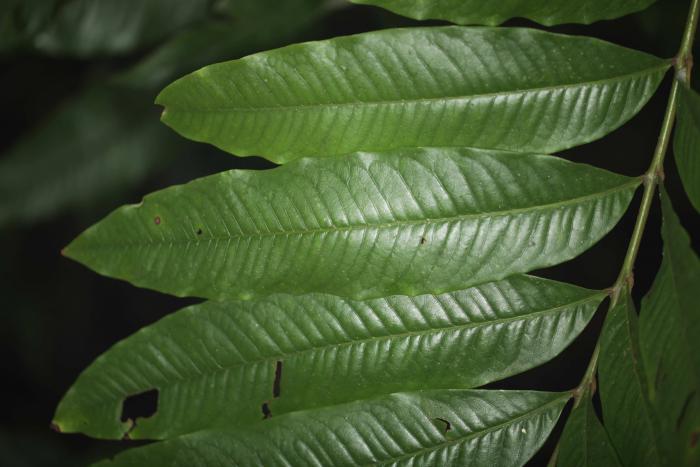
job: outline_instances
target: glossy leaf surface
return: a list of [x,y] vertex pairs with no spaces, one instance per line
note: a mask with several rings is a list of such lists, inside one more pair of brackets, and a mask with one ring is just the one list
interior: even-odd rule
[[104,274],[167,293],[216,299],[249,298],[277,293],[323,292],[353,298],[368,298],[399,294],[414,295],[459,289],[566,261],[585,251],[616,224],[629,202],[640,180],[552,157],[458,149],[405,149],[385,154],[360,153],[341,158],[307,159],[268,171],[229,171],[148,195],[141,204],[122,207],[83,233],[63,253]]
[[552,25],[564,23],[582,23],[587,24],[600,20],[611,19],[642,10],[652,4],[656,0],[583,0],[579,1],[563,0],[503,0],[497,1],[467,0],[350,0],[355,3],[379,6],[401,15],[420,20],[429,19],[438,19],[460,24],[471,24],[498,25],[509,19],[517,17],[527,18],[544,25]]
[[621,467],[615,451],[606,432],[596,414],[591,400],[586,398],[569,416],[559,444],[558,460],[556,466],[561,467]]
[[120,421],[122,402],[127,396],[156,388],[159,392],[158,412],[147,420],[139,419],[128,435],[132,438],[163,438],[219,426],[243,426],[261,419],[263,403],[274,416],[288,412],[406,390],[475,387],[524,371],[555,357],[583,330],[605,295],[600,292],[528,276],[514,276],[509,279],[451,293],[414,297],[397,296],[356,302],[321,294],[299,296],[275,295],[258,301],[207,303],[184,309],[142,330],[105,353],[83,373],[60,404],[53,422],[63,432],[81,431],[92,436],[121,439],[131,425]]
[[161,120],[187,138],[210,143],[237,155],[260,155],[280,164],[305,156],[334,155],[358,151],[381,151],[403,147],[430,146],[463,146],[516,151],[550,153],[598,139],[632,118],[654,92],[670,63],[649,55],[590,38],[564,36],[529,29],[438,27],[388,30],[295,45],[204,68],[177,81],[162,91],[156,102],[166,107]]
[[640,322],[641,353],[647,369],[650,399],[660,424],[659,428],[664,437],[668,465],[697,466],[700,462],[700,382],[700,260],[690,244],[690,238],[681,225],[667,195],[662,192],[664,256],[661,267],[651,290],[643,301]]
[[694,91],[681,85],[673,149],[678,170],[680,176],[687,194],[696,210],[700,211],[700,96]]
[[570,394],[519,391],[442,390],[410,393],[397,393],[384,397],[284,415],[252,424],[247,430],[205,431],[131,450],[99,465],[103,467],[165,465],[174,467],[247,465],[286,466],[397,465],[521,466],[533,455],[549,434]]
[[623,290],[618,304],[609,311],[601,335],[601,351],[599,363],[599,384],[605,427],[624,466],[661,465],[663,456],[659,444],[659,428],[648,399],[647,377],[639,348],[638,319],[631,297]]

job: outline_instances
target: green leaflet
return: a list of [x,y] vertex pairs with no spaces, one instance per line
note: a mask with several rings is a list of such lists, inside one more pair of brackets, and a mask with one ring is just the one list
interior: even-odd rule
[[647,376],[639,351],[637,314],[628,291],[623,289],[620,293],[620,302],[609,311],[601,335],[601,352],[599,362],[599,383],[605,427],[624,467],[633,467],[646,465],[653,466],[662,465],[662,455],[658,441],[658,426],[648,400]]
[[355,3],[374,5],[387,9],[401,15],[416,19],[438,19],[460,24],[481,24],[495,26],[509,19],[517,17],[527,18],[547,26],[564,23],[580,23],[589,24],[598,20],[611,19],[642,10],[652,4],[655,0],[503,0],[496,1],[468,0],[350,0]]
[[580,406],[574,409],[568,419],[560,441],[557,465],[559,467],[621,467],[616,453],[606,432],[596,414],[591,400],[587,398],[582,401]]
[[700,211],[700,152],[697,148],[700,148],[700,96],[693,90],[681,84],[680,89],[676,128],[673,147],[679,174],[689,198],[696,210]]
[[451,293],[414,297],[397,296],[356,302],[321,294],[299,296],[275,295],[256,301],[215,303],[209,302],[184,309],[142,330],[113,347],[84,372],[59,405],[53,423],[63,432],[79,431],[95,437],[121,439],[131,425],[120,421],[122,402],[128,395],[159,389],[158,412],[148,419],[137,419],[129,438],[165,438],[213,427],[246,426],[263,418],[263,403],[274,417],[284,413],[405,390],[476,387],[540,365],[560,353],[585,327],[605,295],[601,292],[528,276],[514,276],[509,279]]
[[261,465],[268,467],[295,466],[323,467],[348,465],[441,466],[521,466],[534,454],[549,434],[570,394],[517,391],[438,390],[412,393],[397,393],[378,398],[284,415],[252,424],[246,430],[205,431],[127,451],[117,456],[115,460],[99,463],[104,467],[162,465],[177,467],[205,466],[210,467]]
[[206,67],[171,84],[156,99],[165,109],[161,120],[187,138],[210,143],[237,155],[260,155],[280,164],[305,156],[335,155],[358,151],[382,151],[402,147],[431,146],[460,146],[528,152],[550,153],[598,139],[627,121],[648,101],[670,65],[668,61],[591,38],[564,36],[530,29],[440,27],[387,30],[296,45]]
[[400,294],[413,295],[460,289],[566,261],[585,251],[613,227],[626,208],[640,180],[548,156],[528,155],[448,148],[418,148],[381,154],[359,153],[340,158],[306,159],[265,172],[233,170],[148,195],[140,205],[124,206],[84,232],[63,253],[103,274],[168,293],[217,299],[249,298],[277,293],[299,294],[318,291],[358,299]]
[[664,437],[666,453],[669,457],[666,465],[681,466],[697,466],[700,462],[700,448],[697,443],[700,436],[700,324],[700,260],[691,247],[688,235],[682,227],[666,193],[662,191],[661,198],[663,213],[662,233],[664,241],[664,254],[662,264],[652,288],[643,301],[640,322],[641,353],[647,370],[650,400],[659,421],[659,430]]

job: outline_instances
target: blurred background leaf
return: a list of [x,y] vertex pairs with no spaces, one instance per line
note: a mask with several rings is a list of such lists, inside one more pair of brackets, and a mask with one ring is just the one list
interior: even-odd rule
[[87,90],[76,98],[67,102],[15,146],[0,162],[0,225],[15,222],[29,223],[46,218],[65,209],[83,209],[91,203],[98,203],[137,186],[153,168],[186,147],[159,123],[157,110],[148,104],[148,96],[141,93],[126,92],[116,87],[99,86]]
[[[64,102],[11,148],[0,161],[0,226],[9,222],[30,223],[46,219],[66,209],[82,210],[128,192],[144,180],[151,172],[171,163],[179,153],[196,153],[201,148],[178,137],[158,121],[159,110],[151,104],[157,91],[167,83],[206,64],[240,56],[246,53],[285,44],[324,14],[323,0],[289,0],[276,8],[272,0],[230,0],[217,2],[211,7],[202,0],[187,3],[189,9],[176,15],[179,21],[150,20],[161,11],[178,10],[164,6],[162,0],[137,1],[138,7],[119,0],[101,0],[97,2],[71,1],[61,5],[62,22],[73,21],[73,27],[55,26],[49,34],[57,35],[50,49],[85,56],[97,51],[107,53],[127,50],[156,39],[156,34],[167,34],[173,24],[182,25],[188,11],[195,16],[194,4],[217,16],[181,30],[123,71],[117,66],[115,71],[101,73],[100,79],[93,79],[74,97]],[[25,25],[45,21],[44,7],[32,11],[38,16],[27,14],[30,2],[15,5],[15,14],[26,13],[29,17]],[[122,22],[149,29],[148,37],[134,26],[116,35],[112,30]],[[79,48],[87,45],[96,47],[91,51]]]
[[157,0],[10,0],[4,6],[2,35],[6,38],[6,45],[32,47],[49,54],[85,58],[101,55],[118,55],[128,53],[138,48],[152,45],[186,25],[205,20],[210,11],[210,0],[189,0],[185,1]]

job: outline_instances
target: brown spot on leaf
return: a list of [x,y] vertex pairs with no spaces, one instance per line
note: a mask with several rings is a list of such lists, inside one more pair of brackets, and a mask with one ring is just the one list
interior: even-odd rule
[[154,219],[154,221],[155,225],[159,225],[161,224],[161,220],[160,216],[156,216]]
[[122,440],[130,440],[132,439],[130,433],[135,429],[136,425],[136,424],[133,419],[129,419],[125,421],[128,425],[128,426],[122,437]]

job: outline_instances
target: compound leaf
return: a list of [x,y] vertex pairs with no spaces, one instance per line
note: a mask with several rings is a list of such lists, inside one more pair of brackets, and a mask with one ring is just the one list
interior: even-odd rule
[[[321,294],[299,296],[275,295],[256,301],[206,303],[186,308],[142,330],[113,347],[84,372],[59,405],[53,424],[63,432],[79,431],[96,437],[121,439],[127,432],[130,438],[166,438],[214,427],[245,426],[264,417],[264,409],[274,415],[405,390],[476,387],[527,370],[555,357],[583,330],[606,294],[530,276],[514,276],[505,280],[441,295],[395,296],[358,302]],[[135,428],[120,420],[121,405],[128,396],[154,390],[159,392],[158,411],[148,419],[137,419]]]
[[585,0],[581,1],[561,0],[507,0],[493,1],[471,0],[350,0],[355,3],[374,5],[387,9],[395,13],[418,20],[431,19],[445,20],[458,24],[480,24],[496,26],[509,19],[517,17],[527,18],[547,26],[564,23],[578,23],[589,24],[599,20],[612,19],[642,10],[651,5],[656,0]]
[[166,465],[175,467],[241,465],[285,466],[300,465],[312,467],[350,465],[428,465],[519,466],[524,464],[541,446],[556,422],[570,394],[518,391],[438,390],[434,391],[397,393],[377,398],[284,415],[257,422],[246,429],[222,431],[204,431],[124,452],[113,460],[100,463],[102,467]]
[[103,274],[175,295],[219,299],[244,299],[276,293],[297,294],[319,292],[360,299],[400,294],[413,295],[455,290],[566,261],[582,253],[612,228],[624,212],[640,180],[548,156],[529,155],[448,148],[403,149],[383,154],[359,153],[340,158],[312,158],[264,172],[237,170],[225,172],[148,195],[141,204],[122,207],[80,235],[63,253]]
[[459,146],[527,152],[549,153],[579,145],[602,137],[635,115],[652,95],[669,66],[668,61],[591,38],[564,36],[530,29],[441,27],[385,30],[323,41],[299,44],[203,68],[176,81],[161,92],[156,101],[165,107],[162,120],[185,137],[213,144],[226,151],[240,155],[259,155],[281,164],[304,156],[335,155],[359,151],[382,151],[404,147],[431,146]]
[[640,321],[640,342],[641,354],[647,369],[650,400],[660,424],[660,431],[664,436],[667,465],[694,466],[700,464],[700,448],[697,443],[700,438],[700,338],[700,261],[691,246],[689,237],[681,225],[666,193],[662,191],[663,226],[664,252],[662,264],[651,290],[643,300]]
[[681,84],[674,142],[674,152],[679,174],[689,198],[696,210],[700,211],[700,96],[693,90]]

